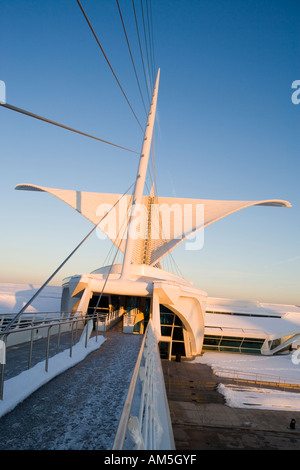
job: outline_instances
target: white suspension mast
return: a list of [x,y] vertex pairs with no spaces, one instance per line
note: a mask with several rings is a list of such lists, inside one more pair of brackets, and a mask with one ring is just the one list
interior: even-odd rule
[[133,199],[129,221],[127,237],[122,270],[121,278],[129,278],[130,272],[130,266],[132,257],[137,226],[139,221],[140,211],[143,195],[146,176],[150,152],[154,127],[156,110],[158,90],[160,73],[160,68],[158,72],[154,89],[149,113],[147,123],[137,174]]

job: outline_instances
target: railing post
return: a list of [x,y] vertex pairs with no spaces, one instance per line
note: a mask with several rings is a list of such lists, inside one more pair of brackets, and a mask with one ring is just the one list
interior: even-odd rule
[[71,332],[70,348],[70,357],[72,357],[72,353],[73,339],[73,333],[74,321],[72,321]]
[[60,343],[61,327],[61,322],[59,322],[58,336],[57,347],[57,354],[59,351]]
[[[98,341],[98,312],[96,315],[95,328],[96,342]],[[94,317],[93,320],[94,322]]]
[[28,369],[32,368],[31,367],[32,356],[33,342],[34,333],[34,329],[32,329],[31,332],[30,347],[29,354],[28,365]]
[[52,326],[50,326],[48,327],[47,342],[46,356],[46,360],[45,369],[47,373],[48,371],[49,354],[50,338],[50,331]]
[[85,349],[87,346],[88,339],[89,325],[89,321],[91,320],[87,319],[86,328],[85,343]]
[[[4,379],[5,367],[6,359],[4,358],[1,365],[1,374],[0,391],[0,399],[3,400],[4,390]],[[6,354],[7,336],[9,335],[5,335],[3,339],[2,340],[4,344],[5,352]]]

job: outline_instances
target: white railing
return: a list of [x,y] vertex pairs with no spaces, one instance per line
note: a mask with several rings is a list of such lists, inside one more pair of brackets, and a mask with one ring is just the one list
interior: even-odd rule
[[[13,325],[14,329],[18,328],[22,328],[29,326],[34,326],[35,324],[39,324],[45,322],[49,323],[51,321],[65,317],[70,315],[70,312],[65,312],[57,311],[55,312],[36,312],[24,313],[17,318]],[[5,328],[16,315],[16,313],[0,313],[0,331]]]
[[117,309],[112,309],[107,313],[96,313],[96,320],[97,330],[100,332],[106,331],[109,328],[113,326],[119,321],[123,314],[123,310],[124,309],[121,308]]
[[128,333],[132,333],[134,329],[135,322],[137,314],[138,314],[138,309],[136,308],[134,308],[130,310],[125,312],[123,316],[123,331]]
[[[81,312],[57,312],[36,312],[30,313],[24,312],[11,324],[17,314],[7,313],[0,313],[0,340],[3,335],[6,337],[7,346],[15,346],[20,344],[47,337],[48,334],[47,329],[51,324],[51,334],[59,333],[70,330],[73,321],[84,322],[84,318]],[[53,327],[56,323],[57,328]]]
[[248,371],[241,371],[230,369],[225,369],[217,367],[213,369],[214,374],[220,377],[226,378],[238,382],[243,383],[249,383],[261,386],[270,386],[283,387],[289,389],[296,389],[300,390],[300,379],[289,377],[283,377],[281,376],[263,373],[259,373]]
[[166,393],[157,340],[150,320],[147,327],[134,371],[114,442],[113,446],[113,450],[174,450],[175,448],[168,403]]
[[[6,327],[10,324],[11,316],[8,314],[1,314],[1,320],[0,335],[1,347],[4,360],[0,360],[0,400],[3,400],[4,386],[4,378],[6,367],[6,359],[10,349],[6,346],[18,344],[29,345],[26,352],[28,355],[28,362],[27,367],[29,370],[32,366],[33,346],[37,339],[44,339],[46,343],[45,350],[43,354],[45,358],[45,371],[48,372],[49,357],[50,349],[50,338],[55,336],[56,344],[56,354],[60,349],[61,333],[69,333],[69,345],[70,357],[72,357],[72,351],[74,343],[74,337],[76,334],[75,342],[77,342],[77,332],[80,331],[80,339],[84,334],[85,344],[86,347],[93,323],[93,317],[83,316],[78,312],[75,314],[68,312],[37,312],[35,315],[23,313],[12,326]],[[20,338],[14,341],[14,337]],[[38,330],[39,334],[35,334]],[[3,352],[6,352],[4,357]]]

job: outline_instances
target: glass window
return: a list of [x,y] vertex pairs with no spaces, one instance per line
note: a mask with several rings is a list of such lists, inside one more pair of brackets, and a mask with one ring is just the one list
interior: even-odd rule
[[219,350],[223,352],[229,352],[240,353],[241,351],[240,347],[238,346],[232,346],[228,344],[229,345],[224,345],[220,346]]
[[118,310],[120,307],[120,297],[115,295],[114,295],[112,296],[111,297],[111,301],[113,308],[113,310]]
[[264,342],[264,339],[250,338],[226,337],[216,336],[210,335],[208,336],[204,336],[203,349],[206,350],[214,350],[246,353],[259,354],[262,346]]
[[211,345],[218,346],[221,338],[217,336],[204,336],[204,344],[207,345]]
[[173,312],[165,306],[161,304],[160,305],[160,312],[163,313],[169,313],[173,315]]
[[241,348],[241,352],[244,354],[260,354],[260,348]]
[[183,331],[181,327],[174,327],[173,334],[173,340],[183,341],[184,339],[183,335]]
[[88,314],[93,314],[95,310],[96,306],[97,308],[96,312],[98,313],[103,312],[108,312],[109,306],[109,297],[107,296],[101,296],[100,302],[99,299],[100,295],[98,294],[93,294],[92,298],[90,300],[88,310]]
[[182,326],[182,322],[178,316],[177,315],[173,315],[175,316],[175,323],[173,323],[177,326]]
[[173,356],[179,354],[182,356],[185,356],[185,349],[184,342],[174,342],[173,340],[172,345],[172,351],[171,353]]
[[139,308],[138,307],[139,300],[138,297],[136,297],[130,296],[132,297],[127,297],[127,312],[129,312],[133,309]]
[[164,336],[171,336],[172,334],[172,327],[165,326],[161,326],[161,335]]
[[173,325],[174,317],[174,315],[172,314],[163,313],[165,314],[160,314],[160,319],[161,325]]
[[260,350],[264,342],[264,340],[263,339],[247,338],[243,341],[242,345],[242,350],[246,349],[255,350]]
[[168,342],[159,342],[160,357],[163,359],[169,359],[169,351],[170,343]]
[[228,337],[223,337],[220,344],[222,346],[229,346],[238,348],[240,345],[243,339],[244,338]]

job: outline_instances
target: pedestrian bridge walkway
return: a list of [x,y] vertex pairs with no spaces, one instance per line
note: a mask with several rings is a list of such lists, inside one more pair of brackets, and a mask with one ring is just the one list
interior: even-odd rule
[[[10,411],[2,415],[0,430],[0,450],[27,449],[72,450],[147,449],[173,448],[172,431],[169,420],[169,413],[157,344],[150,324],[145,335],[123,334],[122,320],[109,330],[100,334],[93,332],[89,340],[87,334],[89,322],[83,331],[77,333],[80,337],[79,341],[70,348],[70,333],[66,332],[60,336],[59,347],[63,352],[57,352],[57,334],[34,342],[33,346],[35,362],[28,370],[28,345],[7,347],[6,379],[4,383],[4,393],[0,405],[11,399],[8,384],[28,373],[26,383],[35,378],[36,372],[48,376],[48,381],[22,401]],[[51,379],[51,373],[56,360],[73,349],[74,357],[78,351],[76,346],[89,347],[90,342],[99,344],[85,358]],[[50,341],[54,341],[54,351],[51,347]],[[47,350],[47,361],[43,360]]]
[[[129,407],[133,381],[137,371],[139,376],[145,378],[147,365],[145,360],[138,369],[135,369],[145,345],[147,350],[150,345],[145,343],[145,335],[122,334],[122,322],[98,337],[100,346],[75,365],[42,386],[11,411],[0,418],[0,450],[106,450],[142,448],[142,437],[133,447],[126,434],[126,420],[129,416],[137,416],[129,422],[133,430],[139,416],[141,400],[149,395],[140,393],[137,400]],[[289,429],[289,423],[293,417],[298,424],[300,412],[284,411],[269,411],[250,409],[237,409],[226,406],[223,398],[216,390],[219,379],[208,366],[201,364],[193,364],[189,361],[161,361],[172,424],[172,437],[174,435],[173,449],[181,450],[262,449],[298,449],[300,441],[299,431]],[[12,360],[10,370],[12,376],[27,368],[27,351],[23,348],[11,347],[9,356]],[[35,342],[35,354],[40,350],[40,357],[37,361],[45,356],[46,339]],[[67,335],[61,338],[60,348],[68,351],[69,339]],[[51,358],[55,358],[56,347],[54,342],[50,349],[49,372],[52,366]],[[160,449],[169,450],[168,445],[162,441]],[[163,390],[159,389],[160,402],[163,403]],[[142,389],[149,389],[144,379]],[[152,441],[152,448],[156,448]]]
[[[91,353],[82,361],[41,387],[13,410],[1,418],[0,435],[0,449],[36,449],[93,450],[110,449],[111,450],[129,385],[141,345],[142,339],[141,335],[127,335],[119,333],[120,323],[107,332],[103,333],[105,340],[100,348]],[[13,350],[14,356],[15,372],[19,372],[18,354],[21,362],[24,348]],[[40,349],[40,355],[44,354],[45,341],[41,341],[33,346]],[[13,374],[12,367],[10,373]]]

